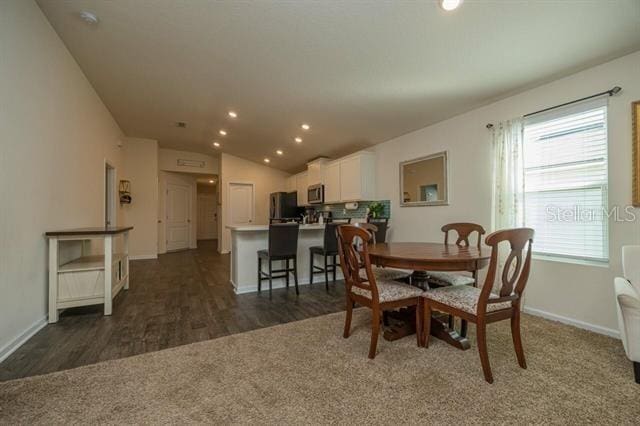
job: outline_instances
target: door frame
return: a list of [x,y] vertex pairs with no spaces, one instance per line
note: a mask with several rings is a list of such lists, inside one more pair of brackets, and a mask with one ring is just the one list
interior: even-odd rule
[[117,197],[118,192],[117,183],[117,169],[106,157],[104,160],[103,175],[104,179],[103,184],[104,191],[103,204],[104,219],[103,223],[106,227],[107,221],[110,221],[109,226],[113,227],[117,226]]
[[248,181],[235,180],[227,182],[227,191],[226,202],[227,206],[225,210],[229,218],[229,224],[232,225],[231,220],[230,222],[231,216],[231,202],[230,204],[231,186],[234,185],[250,185],[252,188],[251,213],[251,223],[255,223],[255,183]]
[[[192,248],[193,241],[192,240],[193,221],[191,220],[193,216],[193,191],[194,189],[192,185],[182,182],[178,183],[169,181],[169,179],[165,179],[164,219],[165,231],[165,252],[170,252],[184,250],[188,250]],[[168,195],[168,185],[184,186],[188,188],[188,201],[187,206],[188,212],[187,217],[188,231],[188,240],[186,249],[169,250],[167,247],[168,245],[168,230],[169,224],[167,219],[169,198]]]

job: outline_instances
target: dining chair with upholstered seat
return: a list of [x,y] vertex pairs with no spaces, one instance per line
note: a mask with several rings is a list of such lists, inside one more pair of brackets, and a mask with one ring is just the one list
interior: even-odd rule
[[350,334],[352,312],[356,303],[372,309],[372,326],[370,346],[368,355],[371,359],[375,358],[378,338],[380,331],[381,316],[384,311],[413,306],[417,306],[416,325],[418,346],[421,342],[421,334],[422,320],[421,309],[423,304],[421,300],[422,289],[395,281],[376,278],[368,254],[368,243],[363,243],[359,251],[356,247],[358,240],[367,241],[371,238],[369,233],[366,229],[350,225],[340,225],[338,229],[339,250],[341,267],[345,278],[346,292],[346,317],[343,337],[348,338]]
[[[520,334],[520,308],[522,296],[529,277],[534,230],[529,228],[518,228],[494,232],[486,238],[485,243],[492,248],[488,272],[482,289],[471,286],[453,286],[437,288],[424,293],[423,325],[421,333],[423,346],[428,347],[432,311],[444,312],[476,324],[478,350],[486,382],[493,383],[493,378],[488,356],[486,340],[486,324],[510,318],[512,337],[519,366],[526,369],[525,357]],[[501,242],[509,243],[510,250],[503,265],[499,259],[499,246]],[[497,294],[492,293],[498,276]]]
[[[413,271],[402,269],[381,267],[381,266],[374,265],[372,268],[374,273],[378,279],[393,280],[400,280],[404,281],[410,278]],[[369,239],[366,241],[356,241],[356,249],[357,251],[359,246],[365,243],[370,244],[374,244],[378,243],[377,236],[379,233],[379,226],[372,223],[359,222],[353,225],[356,226],[367,231],[369,235]]]
[[[481,225],[473,223],[452,223],[442,226],[441,231],[445,233],[444,244],[449,244],[449,233],[454,230],[457,234],[456,245],[462,247],[471,247],[470,238],[472,234],[477,233],[477,240],[476,247],[480,250],[483,235],[487,232]],[[475,285],[477,277],[474,271],[471,276],[455,273],[435,271],[426,271],[430,282],[439,285]]]

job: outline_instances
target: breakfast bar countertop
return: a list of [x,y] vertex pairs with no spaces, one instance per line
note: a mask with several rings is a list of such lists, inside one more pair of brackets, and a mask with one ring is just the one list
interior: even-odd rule
[[[232,231],[250,232],[251,231],[269,231],[269,225],[227,225],[226,228]],[[300,231],[309,230],[320,230],[325,228],[325,224],[308,224],[300,225],[299,228]]]

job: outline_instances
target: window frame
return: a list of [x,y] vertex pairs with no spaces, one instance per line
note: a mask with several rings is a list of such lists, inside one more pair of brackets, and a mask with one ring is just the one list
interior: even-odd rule
[[[603,97],[590,100],[548,111],[525,118],[522,129],[523,145],[523,152],[526,151],[526,144],[525,133],[527,126],[538,124],[586,111],[603,108],[604,112],[605,141],[604,145],[605,155],[606,182],[602,184],[588,184],[580,187],[562,188],[534,191],[523,190],[523,213],[525,226],[529,226],[527,219],[527,193],[545,193],[556,191],[581,191],[589,189],[601,188],[603,215],[602,225],[604,229],[602,231],[603,239],[602,243],[603,257],[582,256],[578,254],[567,254],[536,250],[537,246],[533,244],[533,259],[582,265],[603,266],[608,266],[610,261],[610,233],[611,223],[609,197],[610,172],[609,161],[609,129],[608,116],[609,110],[608,97]],[[523,167],[525,189],[527,178],[527,168]],[[572,164],[567,161],[567,165]]]

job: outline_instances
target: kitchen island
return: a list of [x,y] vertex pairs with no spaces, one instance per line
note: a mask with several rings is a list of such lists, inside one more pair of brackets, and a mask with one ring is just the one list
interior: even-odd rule
[[[269,225],[252,225],[232,226],[226,226],[231,232],[231,259],[230,272],[231,282],[234,287],[236,294],[256,292],[258,288],[257,251],[268,248],[268,241]],[[308,284],[310,280],[309,271],[310,254],[309,247],[314,246],[322,246],[324,237],[324,225],[317,224],[299,225],[297,269],[299,285]],[[273,279],[273,289],[285,287],[285,282],[284,278]],[[324,286],[324,274],[317,274],[313,282]],[[280,269],[283,262],[274,262],[274,269]],[[316,261],[319,266],[322,260],[320,256],[316,256]],[[338,268],[337,279],[342,279],[340,268]],[[263,290],[268,288],[266,280],[263,284]]]

